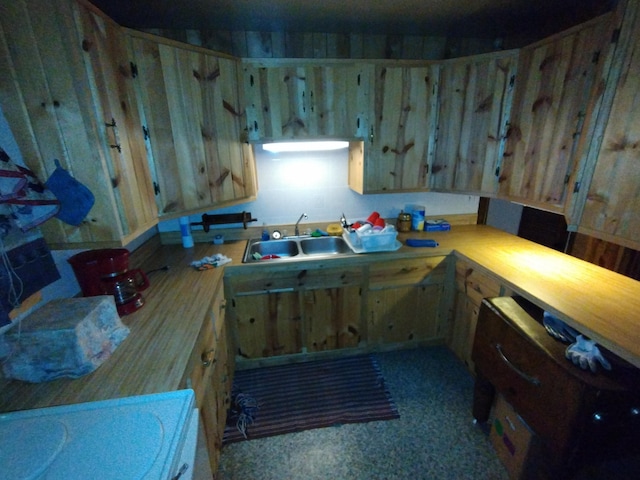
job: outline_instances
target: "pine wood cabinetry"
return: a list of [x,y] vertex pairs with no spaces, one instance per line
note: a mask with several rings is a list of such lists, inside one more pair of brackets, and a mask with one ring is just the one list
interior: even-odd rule
[[97,200],[82,225],[75,227],[53,219],[42,225],[43,234],[52,248],[124,245],[157,223],[157,216],[139,112],[135,101],[125,37],[119,27],[88,3],[71,1],[47,2],[21,0],[13,2],[4,2],[0,7],[0,98],[1,106],[27,165],[44,182],[55,169],[54,159],[59,159],[63,167],[91,190]]
[[576,147],[582,132],[585,118],[590,112],[590,108],[602,92],[599,71],[607,65],[611,49],[611,13],[522,49],[519,54],[518,70],[506,144],[499,180],[500,184],[498,195],[504,198],[562,213],[571,180],[577,171]]
[[484,298],[490,298],[498,296],[511,296],[513,292],[500,283],[498,278],[478,269],[466,261],[458,259],[455,263],[455,303],[453,321],[448,337],[448,346],[461,361],[466,365],[470,372],[475,373],[474,364],[472,357],[473,345],[480,307]]
[[211,305],[210,313],[204,321],[189,362],[184,383],[184,388],[190,388],[194,390],[196,397],[196,405],[199,410],[207,444],[207,451],[212,472],[217,472],[227,412],[230,405],[232,380],[234,367],[233,357],[228,354],[227,329],[225,323],[225,312],[226,304],[223,285],[219,285]]
[[244,63],[242,75],[246,101],[248,138],[252,141],[316,138],[362,138],[367,134],[368,110],[371,70],[371,66],[349,62],[298,63],[282,60],[272,64]]
[[432,257],[422,259],[375,263],[370,264],[369,271],[367,308],[367,344],[372,345],[407,344],[416,344],[420,342],[438,342],[446,336],[448,313],[445,290],[448,290],[447,279],[447,272],[451,262],[445,257]]
[[573,219],[579,232],[636,249],[640,249],[640,175],[638,170],[640,130],[640,18],[638,2],[629,1],[626,9],[611,77],[606,87],[605,100],[599,116],[593,119],[595,134],[586,141],[585,154],[591,175],[585,175],[580,193],[576,194],[577,213]]
[[369,131],[363,143],[357,146],[357,150],[352,150],[349,168],[349,186],[359,193],[376,193],[424,190],[428,187],[429,167],[435,146],[439,66],[435,64],[425,64],[419,66],[407,64],[396,65],[376,64],[372,86],[374,95],[371,101]]
[[226,296],[231,299],[230,322],[234,329],[236,353],[239,357],[248,359],[337,349],[357,346],[362,336],[360,317],[361,268],[339,268],[305,269],[298,266],[295,271],[269,272],[265,275],[256,274],[249,276],[230,277],[226,282],[229,286]]
[[498,188],[498,173],[504,145],[512,100],[518,55],[517,50],[446,61],[441,63],[438,102],[438,121],[437,144],[431,170],[430,186],[432,190],[467,193],[478,193],[494,196]]
[[441,342],[446,336],[452,286],[447,280],[451,274],[452,264],[445,256],[418,259],[375,262],[338,267],[319,266],[304,268],[300,265],[288,270],[228,276],[225,280],[227,291],[226,296],[230,299],[229,324],[233,329],[237,359],[251,359],[334,350],[366,348],[378,345],[412,345]]
[[130,31],[131,48],[137,75],[138,94],[149,136],[149,155],[158,195],[159,216],[166,218],[207,210],[216,206],[232,204],[253,199],[257,193],[257,183],[252,147],[241,141],[244,116],[238,84],[238,61],[230,57],[219,56],[210,51]]

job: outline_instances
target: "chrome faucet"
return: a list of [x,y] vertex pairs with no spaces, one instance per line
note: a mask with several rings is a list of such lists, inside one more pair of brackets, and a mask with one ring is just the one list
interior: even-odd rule
[[295,236],[299,236],[299,225],[300,221],[304,218],[308,218],[307,214],[306,213],[302,213],[302,214],[297,221],[295,225],[295,229],[294,234]]

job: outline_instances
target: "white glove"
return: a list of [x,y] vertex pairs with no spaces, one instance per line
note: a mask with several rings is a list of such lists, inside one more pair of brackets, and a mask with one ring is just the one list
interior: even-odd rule
[[597,363],[599,362],[604,369],[611,370],[611,365],[603,356],[593,340],[589,340],[581,335],[577,335],[576,342],[568,346],[565,352],[566,358],[570,360],[576,365],[585,370],[589,368],[594,374],[597,370]]
[[555,338],[565,343],[574,343],[579,332],[572,328],[555,316],[546,311],[545,310],[543,317],[543,325],[548,333]]

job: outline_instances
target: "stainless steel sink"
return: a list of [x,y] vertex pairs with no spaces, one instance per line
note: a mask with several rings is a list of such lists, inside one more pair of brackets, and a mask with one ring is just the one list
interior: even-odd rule
[[244,261],[246,261],[247,253],[251,260],[266,258],[274,259],[275,258],[287,258],[295,256],[299,254],[298,244],[295,240],[277,240],[249,242]]
[[351,249],[341,237],[329,236],[330,237],[308,238],[300,240],[300,245],[303,253],[309,255],[335,254],[352,253]]
[[243,258],[243,263],[249,263],[265,261],[278,261],[308,257],[316,257],[350,254],[354,252],[341,237],[306,237],[289,237],[285,239],[263,241],[259,239],[253,239],[248,241]]

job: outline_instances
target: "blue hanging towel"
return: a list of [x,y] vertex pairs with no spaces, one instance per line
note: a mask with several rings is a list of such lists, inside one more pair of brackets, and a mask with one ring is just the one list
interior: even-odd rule
[[84,185],[70,175],[68,171],[61,167],[59,160],[55,158],[56,169],[52,174],[45,184],[53,193],[60,202],[60,209],[56,216],[59,219],[73,226],[79,226],[90,211],[95,202],[95,198],[92,192]]

